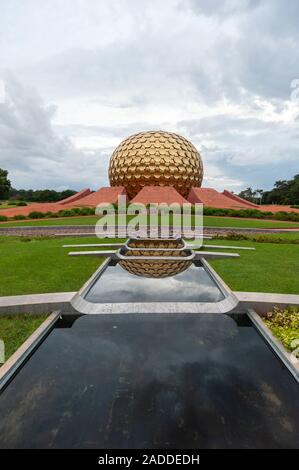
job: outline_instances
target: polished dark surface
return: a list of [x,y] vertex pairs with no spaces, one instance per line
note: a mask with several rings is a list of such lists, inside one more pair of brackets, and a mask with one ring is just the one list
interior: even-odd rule
[[[118,303],[137,302],[217,302],[223,300],[224,296],[218,287],[200,263],[191,263],[191,266],[179,273],[166,277],[145,277],[141,275],[136,275],[126,270],[119,264],[114,265],[112,264],[108,265],[104,272],[91,287],[85,296],[85,300],[92,303],[109,303],[114,302]],[[165,263],[165,272],[171,272],[171,261]],[[129,260],[128,263],[135,263]]]
[[299,443],[299,408],[297,383],[262,339],[244,315],[233,318],[219,314],[206,314],[164,315],[86,316],[61,320],[0,396],[0,448],[224,448],[297,448]]

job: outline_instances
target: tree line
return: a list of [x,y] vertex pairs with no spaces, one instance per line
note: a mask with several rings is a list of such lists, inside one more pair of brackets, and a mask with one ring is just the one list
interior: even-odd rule
[[8,178],[8,171],[0,168],[0,200],[4,200],[8,199],[14,201],[43,202],[56,202],[60,200],[64,199],[76,193],[76,191],[71,190],[57,191],[48,189],[40,190],[32,190],[16,189],[11,186],[11,182]]
[[[259,204],[299,205],[299,173],[290,180],[282,180],[276,181],[272,190],[266,191],[259,189],[253,189],[249,187],[238,194],[241,197],[249,201]],[[0,200],[7,199],[20,201],[39,202],[56,202],[74,194],[77,192],[72,190],[58,191],[48,189],[42,190],[28,190],[12,188],[10,180],[8,178],[8,171],[0,168]]]
[[299,205],[299,173],[290,180],[280,180],[275,182],[273,189],[268,191],[264,191],[261,189],[255,189],[255,190],[250,187],[239,193],[238,195],[243,198],[247,200],[258,204],[262,204],[295,205]]

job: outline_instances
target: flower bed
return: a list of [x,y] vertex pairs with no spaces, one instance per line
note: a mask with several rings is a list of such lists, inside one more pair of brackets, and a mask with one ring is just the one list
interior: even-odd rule
[[299,307],[288,307],[284,309],[275,308],[264,317],[264,321],[271,331],[281,342],[286,349],[291,352],[299,348]]

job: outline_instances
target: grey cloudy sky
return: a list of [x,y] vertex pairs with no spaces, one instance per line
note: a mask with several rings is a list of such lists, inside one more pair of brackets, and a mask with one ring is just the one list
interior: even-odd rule
[[110,155],[121,140],[134,132],[151,129],[163,129],[180,133],[191,140],[202,153],[205,169],[205,186],[238,191],[248,186],[270,188],[276,180],[291,178],[299,169],[299,79],[299,52],[299,4],[298,0],[186,0],[25,0],[0,0],[0,167],[8,169],[14,187],[62,189],[68,187],[79,189],[88,185],[94,189],[107,184],[107,168]]

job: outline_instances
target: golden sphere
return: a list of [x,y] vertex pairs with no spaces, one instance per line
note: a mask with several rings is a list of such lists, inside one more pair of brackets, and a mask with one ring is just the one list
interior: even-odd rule
[[128,197],[131,199],[136,196],[141,189],[145,186],[172,186],[186,199],[191,188],[201,186],[203,175],[203,166],[201,156],[193,144],[183,137],[173,133],[160,131],[150,131],[148,132],[142,132],[131,136],[126,139],[116,148],[111,157],[109,168],[109,178],[111,186],[123,186],[126,190]]
[[143,277],[156,278],[163,278],[173,276],[181,273],[191,266],[192,261],[183,260],[181,261],[159,260],[123,260],[118,263],[123,269],[137,276]]

